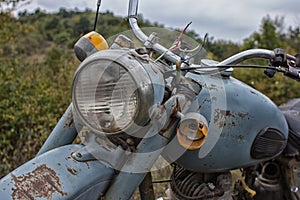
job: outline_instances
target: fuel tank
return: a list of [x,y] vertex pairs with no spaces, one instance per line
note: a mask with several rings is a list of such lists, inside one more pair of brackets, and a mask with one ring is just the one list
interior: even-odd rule
[[262,161],[271,159],[282,152],[286,145],[288,136],[288,128],[287,123],[283,115],[276,105],[267,97],[253,88],[230,76],[212,75],[202,75],[194,73],[188,73],[186,77],[192,79],[201,85],[202,89],[198,95],[196,100],[192,105],[191,112],[198,112],[206,118],[208,122],[208,134],[205,142],[201,148],[197,150],[187,150],[180,146],[176,137],[172,140],[166,148],[163,156],[168,160],[190,170],[200,172],[217,172],[254,165]]

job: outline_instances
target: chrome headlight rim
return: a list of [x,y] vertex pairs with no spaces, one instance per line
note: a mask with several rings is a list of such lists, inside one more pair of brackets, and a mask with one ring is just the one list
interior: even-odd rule
[[[76,72],[73,80],[72,91],[72,99],[76,115],[83,124],[93,132],[97,133],[101,135],[116,135],[126,133],[131,135],[138,131],[140,128],[149,122],[149,111],[152,106],[156,103],[154,99],[154,92],[153,83],[147,69],[144,68],[144,66],[125,51],[118,51],[106,50],[97,53],[87,58],[79,67]],[[83,71],[88,68],[96,64],[99,68],[103,68],[100,63],[104,61],[107,62],[114,63],[125,69],[127,71],[134,82],[136,88],[137,96],[137,104],[136,111],[133,117],[131,122],[127,124],[124,128],[117,131],[111,132],[105,131],[98,127],[94,127],[89,121],[82,113],[78,105],[76,97],[76,89],[78,82],[78,78]]]

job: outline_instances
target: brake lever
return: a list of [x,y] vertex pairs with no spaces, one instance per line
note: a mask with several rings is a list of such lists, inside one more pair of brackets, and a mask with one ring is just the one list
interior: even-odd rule
[[270,62],[270,65],[274,67],[274,69],[267,69],[263,72],[269,77],[272,78],[275,74],[276,72],[280,72],[284,74],[286,76],[298,81],[300,81],[300,68],[297,68],[299,63],[300,55],[295,57],[289,55],[285,53],[284,49],[280,48],[278,48],[274,50],[275,56]]
[[300,68],[300,53],[299,53],[295,55],[296,60],[295,63],[296,67]]
[[283,72],[285,76],[289,77],[295,80],[300,81],[300,69],[294,68],[296,67],[288,66],[288,68]]
[[295,80],[300,81],[300,69],[298,70],[297,68],[290,66],[286,67],[288,68],[276,67],[274,68],[276,69],[266,69],[264,70],[265,76],[266,74],[269,78],[273,78],[276,72],[280,72],[284,74],[286,76]]
[[285,68],[284,70],[281,69],[284,75],[295,80],[300,81],[300,54],[293,56],[286,54],[285,57],[286,58],[283,63],[282,63]]

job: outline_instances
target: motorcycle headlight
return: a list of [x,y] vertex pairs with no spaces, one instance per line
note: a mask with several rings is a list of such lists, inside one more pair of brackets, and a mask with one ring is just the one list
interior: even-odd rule
[[97,133],[106,134],[117,134],[123,132],[131,134],[135,132],[149,121],[149,110],[154,104],[161,103],[163,98],[164,82],[162,74],[154,69],[148,62],[140,62],[126,51],[120,50],[107,50],[96,53],[85,60],[80,66],[75,74],[73,82],[72,96],[74,108],[76,113],[84,124]]

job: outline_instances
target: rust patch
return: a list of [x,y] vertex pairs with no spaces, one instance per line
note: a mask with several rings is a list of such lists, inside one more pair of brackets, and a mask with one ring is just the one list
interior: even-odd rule
[[217,85],[212,84],[209,86],[208,87],[209,90],[213,90],[218,91],[218,89]]
[[213,84],[208,85],[206,84],[201,85],[205,88],[207,88],[209,90],[214,91],[218,91],[219,89],[217,85]]
[[240,121],[246,118],[246,119],[250,119],[248,113],[236,113],[229,111],[231,110],[226,110],[216,109],[214,113],[214,123],[220,127],[218,128],[223,128],[226,126],[229,128],[237,126]]
[[214,123],[220,127],[218,128],[224,128],[222,127],[226,126],[226,115],[227,117],[230,113],[230,111],[226,110],[224,110],[216,109],[214,113]]
[[12,174],[11,176],[15,183],[12,189],[12,196],[14,200],[33,200],[39,198],[52,199],[52,194],[59,193],[63,196],[68,194],[62,191],[62,185],[59,179],[54,170],[46,166],[46,164],[43,164],[32,171],[17,177]]
[[[170,118],[168,122],[169,123],[165,125],[159,132],[160,135],[168,139],[169,139],[170,136],[165,135],[165,133],[169,131],[172,127],[174,128],[173,126],[179,118],[178,119],[177,114],[179,111],[180,113],[182,109],[181,108],[180,103],[178,98],[176,98],[176,100],[175,104],[171,105],[171,112],[172,112],[170,116]],[[165,110],[165,105],[163,105],[163,106]]]
[[65,124],[64,123],[64,128],[70,128],[73,123],[74,119],[73,116],[73,112],[69,112],[71,113],[67,116],[67,120]]
[[76,175],[77,175],[77,170],[76,170],[72,168],[70,168],[68,167],[67,169],[71,174]]

